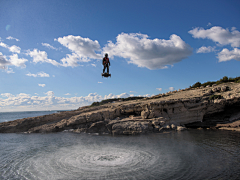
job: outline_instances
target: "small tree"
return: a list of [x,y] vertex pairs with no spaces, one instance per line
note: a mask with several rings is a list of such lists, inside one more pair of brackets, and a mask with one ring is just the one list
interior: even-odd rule
[[196,88],[201,86],[201,84],[202,83],[198,82],[191,86],[192,88]]
[[221,79],[219,80],[222,82],[228,82],[228,78],[229,77],[225,76]]

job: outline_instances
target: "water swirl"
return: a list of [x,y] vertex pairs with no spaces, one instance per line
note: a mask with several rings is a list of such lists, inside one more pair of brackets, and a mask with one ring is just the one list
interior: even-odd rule
[[240,145],[232,142],[230,146],[222,146],[214,139],[208,138],[208,141],[202,137],[191,135],[191,137],[188,132],[179,134],[174,133],[167,135],[157,135],[133,137],[119,137],[103,136],[79,135],[68,133],[62,133],[39,135],[4,135],[0,140],[1,159],[0,160],[0,179],[42,179],[46,180],[75,179],[209,179],[216,179],[220,178],[225,179],[238,176],[239,169],[237,165],[240,159],[236,150]]

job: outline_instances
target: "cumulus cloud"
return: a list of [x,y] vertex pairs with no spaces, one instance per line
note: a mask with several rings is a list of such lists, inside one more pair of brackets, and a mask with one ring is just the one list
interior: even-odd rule
[[8,48],[8,45],[2,42],[0,42],[0,46],[6,48]]
[[21,41],[19,39],[9,36],[5,39],[12,40]]
[[111,93],[109,95],[105,95],[104,98],[104,99],[108,99],[119,98],[127,98],[131,96],[132,96],[134,95],[130,95],[127,93],[123,93],[119,95],[115,95]]
[[112,41],[109,41],[107,45],[102,50],[109,53],[110,57],[115,56],[122,57],[128,59],[128,63],[132,63],[140,67],[145,67],[149,69],[162,69],[167,68],[167,65],[172,65],[176,63],[181,61],[189,56],[192,52],[192,48],[187,44],[178,36],[174,34],[170,36],[170,40],[160,39],[157,38],[152,40],[148,38],[148,36],[143,34],[137,33],[125,34],[127,33],[122,33],[117,36],[115,45]]
[[[39,96],[36,92],[34,96],[28,95],[30,94],[21,93],[15,96],[9,93],[2,93],[1,96],[6,98],[4,99],[0,99],[0,110],[6,109],[10,110],[14,109],[15,111],[18,110],[46,110],[46,109],[50,110],[63,109],[63,110],[70,109],[76,109],[79,107],[89,105],[93,103],[94,102],[99,102],[107,98],[126,98],[132,96],[134,96],[126,93],[123,93],[119,95],[110,94],[103,97],[102,96],[97,94],[98,93],[91,93],[86,96],[76,97],[55,97],[53,91],[48,91],[45,96]],[[148,97],[152,96],[148,94],[143,96],[144,97]]]
[[207,53],[215,51],[215,47],[207,46],[209,47],[203,46],[201,47],[195,52],[200,53]]
[[0,42],[0,46],[6,48],[11,52],[20,53],[21,49],[21,48],[15,45],[9,47],[8,45],[2,42]]
[[169,87],[169,90],[172,91],[174,90],[174,87]]
[[52,91],[47,91],[49,92],[44,93],[49,96],[53,96],[54,94],[54,92]]
[[162,91],[162,88],[155,88],[159,91]]
[[12,64],[10,63],[12,62],[10,62],[3,56],[1,52],[0,53],[0,69],[7,69],[7,66]]
[[33,62],[36,63],[49,63],[55,66],[59,66],[60,65],[57,61],[50,59],[48,59],[47,54],[45,51],[41,51],[37,49],[35,49],[32,51],[28,50],[26,54],[27,55],[28,55],[33,58]]
[[240,45],[240,32],[234,27],[233,27],[230,32],[229,29],[225,29],[221,27],[217,26],[215,26],[209,29],[206,29],[198,27],[191,30],[188,32],[195,38],[209,39],[221,45],[230,45],[233,47],[239,47]]
[[15,45],[14,45],[10,47],[9,46],[9,51],[17,53],[20,53],[21,49],[21,48]]
[[235,59],[234,60],[240,61],[240,49],[236,48],[235,48],[231,51],[227,50],[229,49],[224,48],[221,52],[218,53],[217,57],[219,60],[219,62],[227,61]]
[[41,43],[43,47],[44,46],[50,49],[58,50],[58,49],[54,47],[47,43]]
[[10,93],[2,93],[1,96],[6,97],[13,97],[15,96]]
[[91,61],[87,58],[83,57],[81,58],[78,54],[74,53],[70,54],[68,54],[67,53],[66,58],[62,58],[61,60],[62,62],[62,66],[67,67],[69,66],[74,67],[79,66],[79,64],[77,63],[82,62],[87,62]]
[[30,73],[26,74],[27,76],[38,77],[50,77],[49,74],[46,73],[42,71],[43,72],[39,72],[35,74]]
[[44,84],[38,84],[38,86],[43,87],[47,86]]
[[19,58],[17,54],[14,54],[9,56],[9,61],[10,61],[12,65],[19,67],[25,68],[27,66],[25,64],[28,60],[24,58]]
[[71,51],[72,51],[72,55],[68,54],[67,57],[62,59],[62,63],[63,62],[65,66],[77,66],[78,62],[88,62],[90,58],[91,59],[102,59],[101,54],[97,54],[96,51],[101,51],[100,45],[99,44],[97,40],[94,41],[88,38],[84,38],[80,36],[79,36],[67,35],[69,36],[59,37],[60,38],[54,40],[58,41],[61,44],[66,47]]

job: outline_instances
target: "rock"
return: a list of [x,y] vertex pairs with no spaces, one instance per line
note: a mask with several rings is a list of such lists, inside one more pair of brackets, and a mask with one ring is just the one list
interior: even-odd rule
[[98,122],[92,123],[92,125],[88,128],[86,132],[89,133],[109,133],[109,132],[104,121],[100,121]]
[[117,123],[112,126],[112,134],[115,135],[119,135],[123,134],[127,135],[127,134],[129,135],[146,133],[149,132],[149,123],[145,121],[146,122],[135,122],[131,121],[129,122],[121,122]]
[[177,126],[177,131],[181,131],[186,130],[186,128],[182,126]]
[[170,130],[172,128],[168,125],[164,125],[166,126],[162,127],[166,130]]
[[218,89],[217,88],[213,88],[212,91],[214,93],[218,91]]
[[176,127],[173,123],[171,126],[172,129],[176,129]]
[[147,119],[149,114],[149,113],[150,112],[145,110],[141,112],[141,116],[143,119]]
[[228,86],[227,88],[227,86],[222,86],[221,88],[221,92],[223,92],[227,91]]

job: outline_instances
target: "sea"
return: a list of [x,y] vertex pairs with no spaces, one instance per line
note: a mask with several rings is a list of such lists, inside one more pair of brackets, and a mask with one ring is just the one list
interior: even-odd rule
[[[87,179],[94,180],[98,179],[121,180],[123,179],[130,180],[202,180],[208,179],[219,180],[240,179],[240,132],[217,130],[192,129],[179,132],[160,133],[132,136],[119,136],[92,134],[80,133],[81,134],[66,131],[55,133],[35,133],[31,134],[17,133],[12,133],[0,134],[0,179],[3,180],[67,180],[83,180]],[[57,112],[51,112],[44,111],[40,112],[15,112],[1,113],[1,122],[26,117],[43,115]]]

